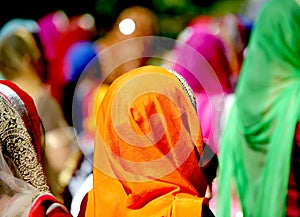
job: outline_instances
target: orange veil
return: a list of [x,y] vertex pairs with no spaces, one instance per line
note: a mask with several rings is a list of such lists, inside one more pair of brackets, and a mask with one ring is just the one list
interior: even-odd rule
[[204,197],[207,185],[202,169],[198,165],[199,160],[202,156],[204,150],[200,125],[197,116],[196,111],[182,85],[174,75],[164,68],[157,66],[145,66],[130,71],[117,79],[111,84],[101,104],[96,103],[95,114],[97,130],[95,140],[94,164],[93,173],[94,177],[93,188],[88,194],[85,216],[180,216],[201,216],[203,206],[208,204]]

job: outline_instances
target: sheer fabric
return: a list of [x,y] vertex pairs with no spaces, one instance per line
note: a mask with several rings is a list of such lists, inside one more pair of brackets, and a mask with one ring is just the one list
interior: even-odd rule
[[296,1],[288,0],[283,4],[278,0],[271,0],[266,3],[257,19],[254,27],[236,91],[236,99],[226,125],[221,145],[219,187],[219,196],[218,202],[219,216],[229,216],[230,198],[230,185],[235,186],[242,205],[244,216],[284,216],[290,167],[290,163],[296,125],[300,117],[300,84],[300,55],[299,50],[300,34],[300,8]]
[[192,104],[178,79],[167,70],[157,66],[144,66],[128,72],[120,77],[111,84],[101,104],[95,110],[97,130],[95,144],[93,178],[93,189],[89,192],[85,215],[90,216],[186,216],[187,212],[191,216],[201,216],[203,207],[208,206],[205,194],[207,182],[202,170],[197,163],[204,152],[204,147],[200,127],[195,109]]
[[[50,193],[41,163],[43,156],[44,144],[43,129],[32,98],[15,84],[3,79],[0,83],[0,172],[0,212],[1,216],[7,216],[11,217],[18,216],[51,216],[52,213],[55,216],[70,216],[68,212],[60,202]],[[56,209],[51,208],[56,205]]]

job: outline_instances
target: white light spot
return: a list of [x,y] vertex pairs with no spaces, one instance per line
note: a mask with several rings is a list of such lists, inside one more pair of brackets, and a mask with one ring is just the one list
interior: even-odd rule
[[79,24],[82,29],[87,30],[93,29],[95,25],[95,21],[94,17],[90,14],[86,13],[87,14],[84,14],[80,17]]
[[243,217],[243,213],[240,211],[238,211],[235,216],[236,217]]
[[123,20],[119,23],[119,28],[121,33],[125,35],[129,35],[133,33],[135,30],[135,23],[132,19],[128,18],[127,18]]

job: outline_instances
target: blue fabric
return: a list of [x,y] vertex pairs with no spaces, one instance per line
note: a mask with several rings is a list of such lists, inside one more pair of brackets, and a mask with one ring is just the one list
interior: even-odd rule
[[66,54],[65,60],[68,67],[67,66],[66,77],[67,81],[71,82],[76,81],[89,63],[97,54],[96,50],[95,50],[93,42],[89,41],[81,41],[72,45],[68,50]]

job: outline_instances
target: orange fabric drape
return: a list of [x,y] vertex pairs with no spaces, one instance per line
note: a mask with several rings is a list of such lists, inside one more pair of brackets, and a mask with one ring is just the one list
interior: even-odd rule
[[157,66],[144,66],[128,72],[113,82],[100,105],[96,103],[95,114],[97,130],[95,140],[94,165],[93,173],[94,177],[93,189],[89,192],[86,212],[86,216],[180,216],[186,216],[187,212],[189,216],[201,216],[207,182],[201,169],[198,165],[198,161],[203,152],[203,145],[201,131],[196,112],[177,78],[164,68]]

